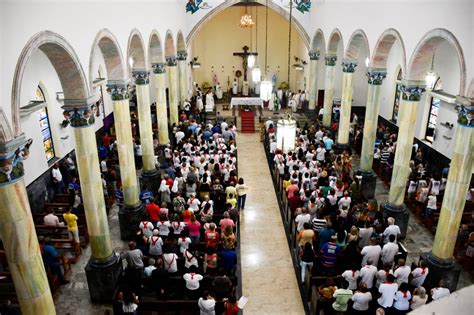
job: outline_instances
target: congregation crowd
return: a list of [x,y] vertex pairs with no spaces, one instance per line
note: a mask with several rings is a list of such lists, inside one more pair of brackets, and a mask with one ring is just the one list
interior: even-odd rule
[[[282,180],[282,187],[286,194],[287,204],[296,227],[301,277],[301,282],[307,281],[307,271],[320,280],[325,279],[318,289],[318,308],[326,314],[340,313],[363,314],[403,314],[420,306],[431,300],[435,300],[451,294],[443,281],[429,292],[422,286],[429,272],[425,261],[421,260],[408,264],[401,243],[401,231],[394,218],[384,218],[375,199],[365,200],[361,191],[361,177],[352,167],[351,148],[336,150],[333,130],[316,125],[297,128],[295,148],[287,152],[277,149],[276,127],[273,120],[269,119],[264,125],[269,141],[269,163]],[[397,137],[389,134],[387,139],[383,130],[379,130],[380,145],[383,151],[380,164],[388,163],[393,157]],[[442,190],[441,182],[434,177],[425,185],[429,190],[428,196],[437,196]],[[357,120],[353,119],[351,138],[357,152],[357,140],[361,135]],[[412,178],[418,177],[423,166],[414,167]],[[391,154],[385,154],[387,148]]]

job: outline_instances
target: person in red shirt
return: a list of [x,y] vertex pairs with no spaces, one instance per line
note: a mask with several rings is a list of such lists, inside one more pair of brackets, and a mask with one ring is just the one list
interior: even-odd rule
[[216,230],[216,226],[215,223],[210,223],[208,231],[207,229],[205,233],[206,247],[208,247],[217,248],[219,241],[219,234]]
[[102,142],[104,146],[108,148],[110,147],[111,139],[108,134],[109,133],[105,133],[105,134],[102,138]]
[[297,208],[301,207],[302,202],[299,194],[299,191],[295,191],[293,195],[293,196],[288,198],[289,206],[291,212],[294,217]]
[[182,220],[182,221],[186,223],[190,223],[191,221],[191,219],[194,214],[193,210],[187,209],[181,212]]
[[171,189],[173,186],[173,179],[167,175],[165,175],[166,185]]
[[149,218],[153,225],[156,226],[156,223],[159,221],[160,217],[160,208],[154,201],[154,197],[150,198],[150,202],[145,208]]
[[225,298],[223,299],[224,303],[224,315],[237,315],[239,311],[238,304],[235,296],[234,295],[230,295],[227,299]]

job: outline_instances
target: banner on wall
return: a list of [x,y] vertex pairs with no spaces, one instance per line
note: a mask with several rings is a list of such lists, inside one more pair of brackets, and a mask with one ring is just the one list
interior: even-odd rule
[[186,5],[186,12],[191,12],[191,14],[197,13],[196,12],[200,9],[208,9],[213,8],[207,2],[203,2],[203,0],[188,0],[187,4]]

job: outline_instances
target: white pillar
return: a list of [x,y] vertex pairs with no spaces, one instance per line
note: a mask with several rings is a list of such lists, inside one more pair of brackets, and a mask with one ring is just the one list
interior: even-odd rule
[[320,56],[320,52],[319,51],[313,52],[315,51],[311,51],[309,52],[310,62],[309,85],[309,104],[308,109],[312,111],[316,110],[318,91],[317,85],[318,71],[318,61]]
[[186,64],[187,52],[185,51],[178,51],[177,54],[177,58],[179,81],[179,101],[180,109],[183,110],[184,108],[184,103],[187,98],[187,83]]
[[324,104],[323,115],[323,126],[327,127],[327,128],[331,127],[332,115],[332,110],[334,93],[335,71],[335,65],[337,60],[337,56],[333,55],[327,55],[325,58],[326,71],[325,84]]

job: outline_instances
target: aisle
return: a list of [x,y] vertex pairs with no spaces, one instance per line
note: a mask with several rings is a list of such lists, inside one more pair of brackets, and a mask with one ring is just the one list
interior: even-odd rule
[[244,314],[305,314],[287,242],[281,217],[263,147],[258,133],[238,135],[238,157],[239,177],[243,177],[249,188],[245,210],[241,214],[241,258],[243,295],[250,299],[244,310]]

